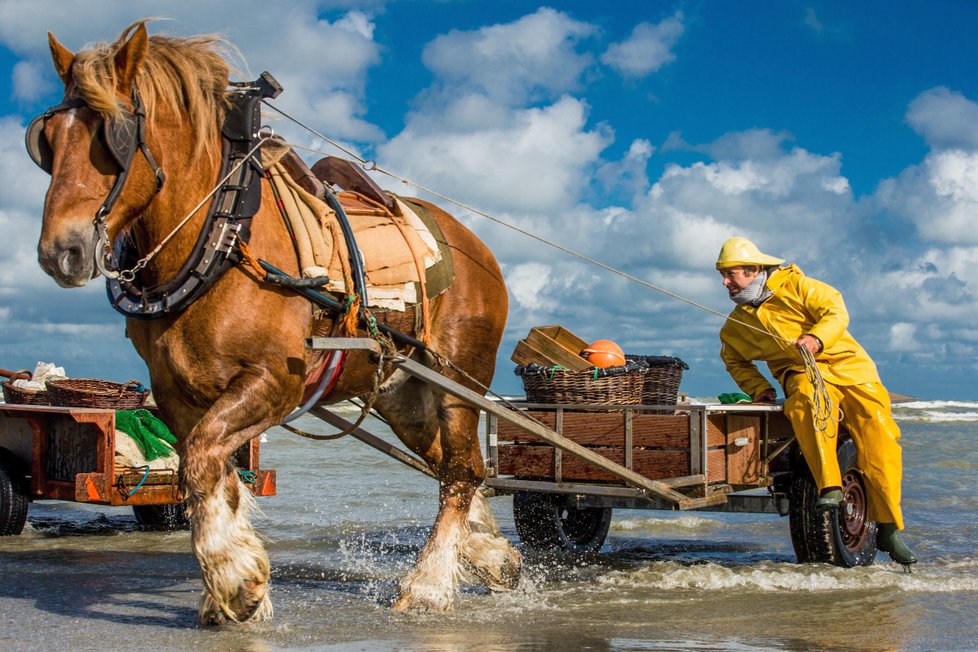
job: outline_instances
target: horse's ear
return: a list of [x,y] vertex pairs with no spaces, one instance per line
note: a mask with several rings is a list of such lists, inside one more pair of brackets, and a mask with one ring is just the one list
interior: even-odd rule
[[128,40],[117,52],[115,56],[115,63],[119,87],[128,90],[131,86],[146,56],[148,45],[148,34],[144,23],[140,23]]
[[67,85],[70,78],[70,69],[74,59],[74,54],[59,42],[50,31],[48,32],[49,44],[55,69],[64,84]]

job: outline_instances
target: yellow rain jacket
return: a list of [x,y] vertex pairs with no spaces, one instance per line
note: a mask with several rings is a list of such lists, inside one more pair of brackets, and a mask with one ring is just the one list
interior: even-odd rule
[[[844,411],[844,420],[857,448],[857,465],[863,470],[866,483],[868,518],[881,523],[894,523],[898,530],[904,528],[901,507],[902,452],[899,445],[900,431],[890,415],[890,401],[873,361],[847,331],[848,315],[841,294],[829,285],[807,277],[794,265],[773,271],[766,283],[773,295],[756,308],[749,305],[736,305],[721,330],[721,356],[728,371],[743,391],[755,398],[771,386],[752,361],[763,359],[786,392],[784,412],[791,422],[800,446],[819,490],[842,486],[841,471],[835,454],[838,424],[830,418],[822,429],[816,428],[811,397],[814,391],[806,376],[803,359],[792,343],[802,335],[811,334],[821,339],[824,349],[814,356],[832,403]],[[761,329],[783,339],[775,339],[749,327]]]
[[[727,370],[739,387],[753,398],[771,386],[754,364],[754,360],[765,360],[773,377],[784,386],[788,372],[805,372],[804,364],[800,352],[791,344],[804,333],[814,335],[822,342],[823,348],[815,357],[823,379],[832,384],[846,386],[880,381],[874,362],[847,330],[849,318],[841,293],[827,284],[805,276],[795,264],[773,271],[766,283],[773,295],[759,306],[737,305],[731,312],[720,332],[721,356]],[[752,330],[749,325],[783,338],[779,340]]]

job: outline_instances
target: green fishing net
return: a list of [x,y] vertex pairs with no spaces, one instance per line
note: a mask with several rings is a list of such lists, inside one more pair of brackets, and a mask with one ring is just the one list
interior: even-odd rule
[[733,404],[738,403],[751,402],[750,396],[745,393],[739,392],[730,392],[728,393],[722,393],[718,395],[719,401],[723,404]]
[[146,409],[116,411],[116,428],[131,436],[136,442],[143,453],[146,460],[151,461],[160,457],[169,457],[173,452],[172,445],[176,445],[177,439],[163,422]]

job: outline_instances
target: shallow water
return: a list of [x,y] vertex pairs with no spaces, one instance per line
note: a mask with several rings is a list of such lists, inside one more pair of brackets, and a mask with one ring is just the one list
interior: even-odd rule
[[[203,629],[194,626],[201,583],[186,531],[165,534],[140,531],[127,508],[93,508],[71,503],[32,503],[27,532],[0,542],[0,649],[321,650],[812,650],[978,650],[978,447],[978,402],[932,402],[897,405],[905,453],[904,503],[909,539],[921,560],[912,575],[880,556],[873,567],[854,569],[795,564],[784,518],[767,515],[616,510],[609,539],[601,553],[582,562],[526,553],[523,582],[516,592],[492,594],[475,587],[464,588],[451,614],[396,615],[389,609],[399,580],[411,566],[433,520],[437,502],[434,481],[349,438],[333,442],[314,442],[274,429],[262,449],[262,466],[277,469],[279,495],[260,499],[256,524],[266,537],[273,566],[274,620],[269,624]],[[509,498],[491,499],[505,534],[516,541]],[[387,433],[379,422],[368,421],[371,432]],[[314,431],[318,423],[300,420],[299,426]]]

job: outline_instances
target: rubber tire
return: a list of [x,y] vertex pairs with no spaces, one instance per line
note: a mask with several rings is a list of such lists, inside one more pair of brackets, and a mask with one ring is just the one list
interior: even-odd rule
[[6,456],[0,456],[0,536],[15,536],[21,534],[26,524],[29,500],[27,493],[24,489],[24,478],[14,471]]
[[137,522],[146,529],[166,531],[186,530],[190,528],[190,522],[185,513],[183,504],[165,504],[163,505],[136,505],[132,507]]
[[[843,500],[838,510],[816,511],[815,506],[818,499],[817,487],[806,463],[802,459],[795,469],[789,491],[789,529],[793,547],[799,563],[828,563],[847,568],[872,565],[877,552],[876,541],[877,524],[867,518],[867,499],[864,480],[861,472],[856,465],[856,449],[852,440],[847,438],[840,442],[837,452],[842,478]],[[835,525],[831,519],[833,514],[837,516]]]
[[570,496],[561,494],[518,491],[513,498],[513,508],[515,527],[520,540],[530,548],[545,550],[560,549],[576,555],[581,555],[598,552],[605,541],[611,524],[612,512],[611,507],[581,508],[570,505]]

